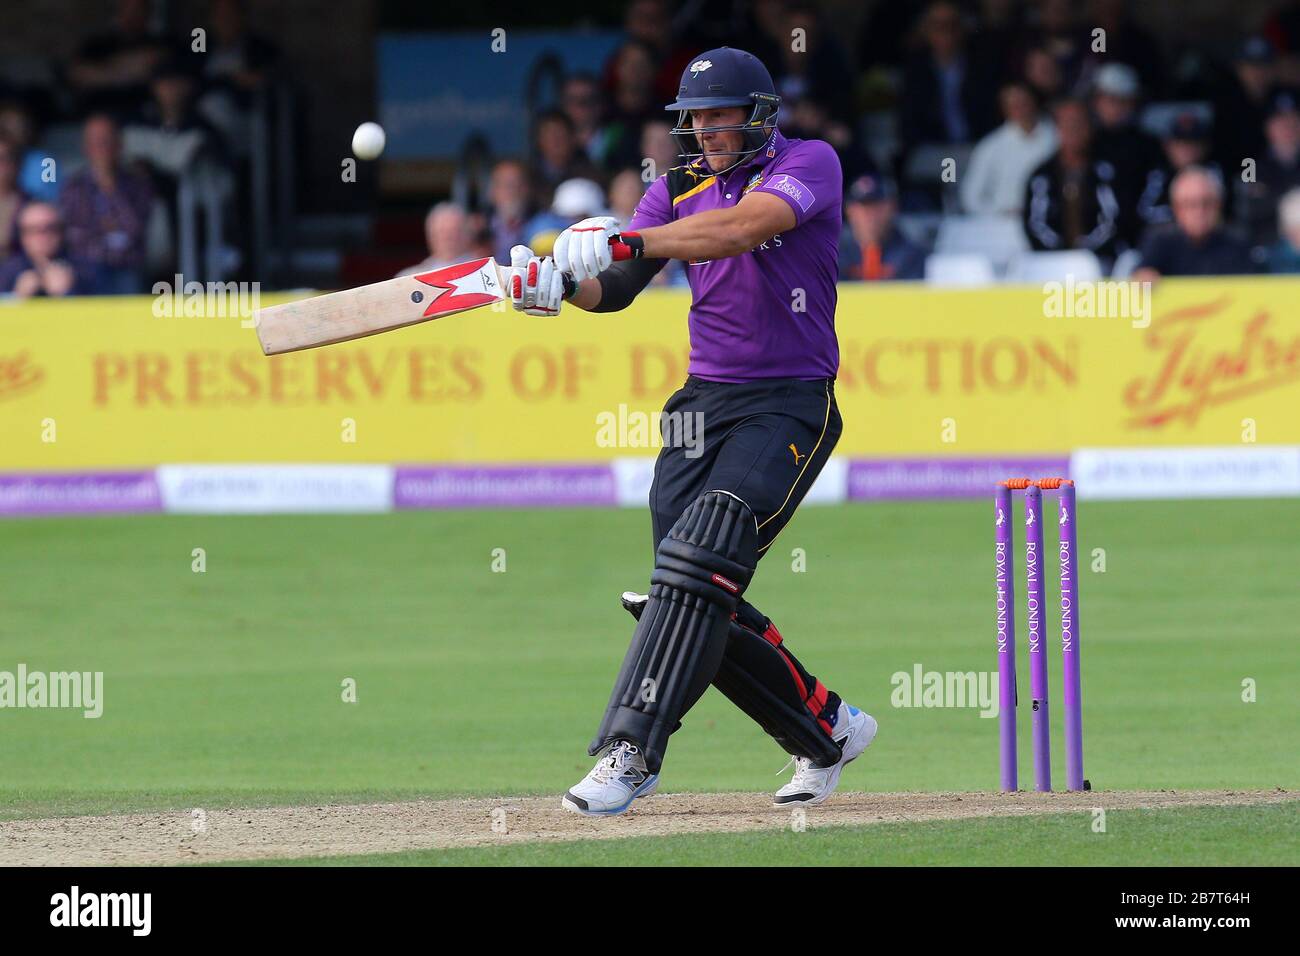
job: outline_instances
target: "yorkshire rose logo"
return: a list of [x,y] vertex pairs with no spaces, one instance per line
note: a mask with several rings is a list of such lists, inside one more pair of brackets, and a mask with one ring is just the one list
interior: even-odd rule
[[1204,332],[1212,321],[1222,328],[1233,321],[1229,310],[1233,300],[1226,296],[1213,301],[1179,309],[1153,322],[1143,344],[1156,355],[1157,367],[1151,375],[1133,379],[1124,388],[1123,401],[1131,413],[1128,425],[1137,428],[1158,428],[1180,420],[1189,427],[1195,424],[1205,409],[1300,382],[1300,333],[1281,328],[1272,314],[1262,307],[1249,310],[1236,328],[1236,340],[1230,344],[1207,344]]
[[18,397],[35,389],[45,378],[45,372],[33,363],[27,351],[9,355],[0,354],[0,400]]

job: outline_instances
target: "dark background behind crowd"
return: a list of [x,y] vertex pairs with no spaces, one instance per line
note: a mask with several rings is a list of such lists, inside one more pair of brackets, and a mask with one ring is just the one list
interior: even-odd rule
[[[1138,276],[1300,272],[1300,0],[964,0],[828,2],[801,0],[637,0],[597,3],[579,26],[622,31],[614,53],[598,68],[569,69],[532,112],[526,153],[485,156],[483,177],[469,179],[455,160],[406,165],[344,181],[338,167],[355,124],[375,117],[374,39],[380,32],[455,30],[477,43],[489,29],[571,29],[570,20],[537,7],[476,11],[404,2],[47,0],[0,17],[0,291],[19,296],[141,292],[178,270],[195,280],[254,279],[269,285],[348,285],[487,253],[507,261],[509,246],[522,240],[545,252],[557,231],[578,218],[605,212],[627,221],[647,183],[677,162],[667,112],[682,69],[699,51],[722,44],[746,48],[767,62],[783,98],[780,125],[789,136],[825,138],[836,147],[846,174],[841,273],[845,280],[929,279],[934,282],[1038,281],[1064,274]],[[665,270],[660,282],[683,283],[681,267]]]

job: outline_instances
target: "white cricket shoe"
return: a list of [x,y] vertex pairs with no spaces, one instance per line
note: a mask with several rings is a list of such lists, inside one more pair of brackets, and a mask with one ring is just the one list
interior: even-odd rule
[[813,765],[809,758],[791,757],[795,770],[792,780],[777,791],[774,797],[774,806],[780,807],[793,804],[817,805],[829,798],[836,788],[843,768],[857,757],[872,743],[878,728],[877,721],[869,715],[841,701],[832,738],[840,745],[842,753],[839,761],[828,767],[820,768]]
[[648,796],[656,790],[660,774],[648,772],[644,757],[638,747],[630,741],[616,740],[601,754],[591,772],[578,784],[569,790],[562,799],[562,807],[572,812],[587,815],[615,815],[626,811],[635,799]]

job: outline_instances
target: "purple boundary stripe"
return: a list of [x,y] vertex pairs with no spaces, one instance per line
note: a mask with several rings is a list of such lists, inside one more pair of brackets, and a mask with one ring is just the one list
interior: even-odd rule
[[72,515],[114,513],[149,513],[162,511],[161,497],[154,470],[110,472],[12,473],[0,474],[0,516]]
[[856,459],[849,462],[847,499],[851,501],[872,501],[928,499],[985,499],[996,483],[1009,477],[1035,477],[1061,476],[1068,473],[1069,459],[1065,456],[1009,457],[971,458]]
[[393,506],[398,509],[444,509],[490,507],[531,507],[550,506],[565,507],[615,506],[618,502],[615,478],[611,465],[590,465],[399,466],[396,470]]

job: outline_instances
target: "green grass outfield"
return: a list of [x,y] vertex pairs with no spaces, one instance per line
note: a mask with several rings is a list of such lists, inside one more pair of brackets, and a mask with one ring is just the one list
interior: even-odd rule
[[[389,513],[377,516],[147,517],[0,521],[0,669],[104,671],[104,716],[93,721],[74,711],[0,710],[0,818],[124,810],[473,794],[560,793],[590,767],[585,751],[631,631],[617,594],[645,585],[650,559],[648,518],[638,510]],[[1223,502],[1081,503],[1082,645],[1087,773],[1097,788],[1300,788],[1299,500]],[[977,790],[997,786],[997,723],[972,709],[892,708],[890,676],[897,672],[994,670],[991,501],[805,507],[767,555],[748,596],[778,622],[792,649],[833,688],[881,718],[878,742],[844,777],[845,788],[884,791]],[[766,791],[786,757],[722,698],[711,692],[688,718],[669,755],[664,790]],[[1029,780],[1028,716],[1022,707],[1022,780]],[[1055,709],[1055,764],[1063,771],[1062,722]],[[1093,549],[1105,549],[1106,573],[1087,570]],[[357,680],[358,703],[340,700],[344,678]],[[206,573],[190,570],[195,548],[206,550]],[[806,573],[791,570],[794,548],[806,551]],[[506,573],[491,571],[496,548],[505,549]],[[1257,700],[1243,702],[1243,683],[1255,682]],[[1021,686],[1029,686],[1021,628]]]
[[1300,856],[1300,803],[1252,807],[1195,807],[1159,810],[1117,810],[1106,813],[1104,833],[1096,829],[1089,813],[1055,814],[1031,817],[878,824],[866,826],[701,834],[545,843],[287,860],[257,861],[251,865],[480,866],[902,866],[906,865],[977,866],[1115,866],[1294,865]]

